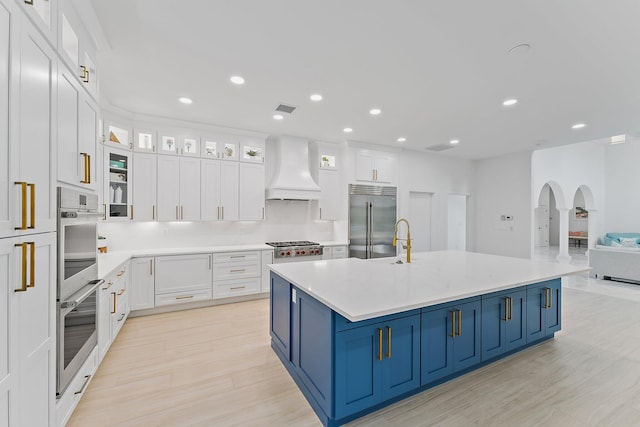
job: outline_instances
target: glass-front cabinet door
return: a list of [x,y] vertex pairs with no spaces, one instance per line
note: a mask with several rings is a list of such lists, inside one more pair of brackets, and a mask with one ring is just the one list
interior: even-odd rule
[[105,167],[106,175],[104,180],[105,184],[104,197],[105,211],[107,220],[129,220],[132,214],[130,205],[132,204],[131,183],[132,172],[131,165],[131,152],[105,147]]
[[155,131],[136,129],[134,133],[134,151],[143,152],[155,152],[156,148],[156,144],[157,134]]
[[245,162],[264,163],[264,159],[265,143],[264,139],[257,138],[251,137],[242,137],[240,140],[241,151],[240,158],[241,161]]
[[239,160],[239,137],[232,135],[225,135],[221,134],[219,135],[208,135],[202,137],[202,145],[201,156],[205,158],[218,158],[226,160]]
[[104,122],[103,137],[104,144],[125,149],[131,149],[131,140],[132,130],[126,125],[105,120]]
[[161,132],[163,133],[159,133],[159,138],[158,153],[165,154],[178,154],[178,140],[176,135],[171,133]]
[[218,150],[219,144],[215,138],[202,137],[202,144],[201,157],[206,158],[219,158],[219,148]]
[[195,136],[181,136],[179,139],[179,149],[181,155],[190,156],[200,156],[200,138]]

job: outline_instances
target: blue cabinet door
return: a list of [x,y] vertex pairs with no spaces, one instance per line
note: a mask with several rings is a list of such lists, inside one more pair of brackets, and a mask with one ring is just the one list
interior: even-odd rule
[[270,308],[271,312],[270,321],[270,333],[272,338],[272,342],[276,348],[286,360],[291,360],[290,347],[290,291],[290,284],[285,280],[271,272],[271,277]]
[[506,295],[498,295],[482,299],[482,347],[481,356],[482,360],[488,360],[503,354],[506,350],[506,330],[508,314],[507,309],[508,300]]
[[457,314],[456,325],[456,336],[452,339],[453,343],[453,372],[465,369],[480,362],[481,358],[481,300],[453,306]]
[[382,399],[386,400],[417,388],[420,386],[420,317],[416,315],[394,320],[389,322],[385,322],[383,332],[384,341],[383,345],[384,351],[382,377]]
[[368,408],[382,401],[382,362],[384,358],[384,325],[374,325],[344,331],[336,333],[335,344],[335,418],[341,418]]
[[526,290],[523,290],[506,294],[509,299],[509,320],[505,324],[505,351],[510,351],[526,344],[527,340],[526,331],[526,312],[527,308],[526,299]]
[[550,336],[561,329],[561,282],[559,278],[534,285],[528,286],[526,292],[527,304],[526,302],[527,332],[527,342],[530,343]]
[[421,385],[427,384],[453,373],[453,356],[452,358],[453,344],[451,335],[455,333],[454,317],[455,313],[451,306],[424,312],[421,316]]

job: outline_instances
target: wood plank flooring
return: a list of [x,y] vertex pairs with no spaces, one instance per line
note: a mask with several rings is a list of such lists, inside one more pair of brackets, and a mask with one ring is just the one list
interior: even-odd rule
[[[319,426],[320,422],[269,346],[268,299],[129,319],[116,339],[67,426]],[[640,302],[606,295],[606,291],[592,292],[573,286],[563,288],[563,329],[554,339],[439,386],[353,422],[352,426],[626,426],[640,425]]]

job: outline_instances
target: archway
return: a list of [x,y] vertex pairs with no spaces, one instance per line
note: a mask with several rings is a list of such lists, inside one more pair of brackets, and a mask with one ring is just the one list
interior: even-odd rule
[[569,211],[563,191],[559,184],[554,181],[549,181],[542,186],[538,196],[537,205],[534,210],[534,247],[538,248],[545,247],[558,247],[558,259],[562,261],[566,261],[571,260],[568,251],[568,225]]

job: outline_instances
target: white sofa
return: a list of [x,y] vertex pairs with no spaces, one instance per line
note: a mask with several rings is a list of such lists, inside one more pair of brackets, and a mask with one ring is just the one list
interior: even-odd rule
[[615,247],[598,245],[594,248],[589,250],[589,264],[592,269],[591,274],[597,278],[608,280],[617,280],[635,282],[640,282],[640,248]]

